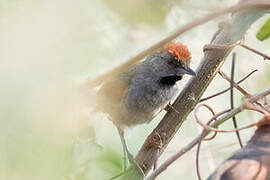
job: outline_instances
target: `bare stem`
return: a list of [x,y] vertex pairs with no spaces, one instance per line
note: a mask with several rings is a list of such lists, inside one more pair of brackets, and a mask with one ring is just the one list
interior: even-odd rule
[[[202,102],[213,98],[222,94],[223,94],[229,90],[230,90],[230,87],[226,89],[214,94],[204,98],[200,99],[199,103],[200,102]],[[238,85],[244,81],[254,73],[259,70],[256,70],[258,69],[254,70],[247,75],[236,83]]]
[[[241,86],[234,82],[232,82],[232,85],[238,90],[246,97],[250,97],[251,95],[251,94],[241,87]],[[222,70],[218,70],[220,71],[218,72],[220,76],[226,80],[231,83],[231,79],[227,74],[226,76],[226,72],[225,74]]]
[[[230,99],[231,109],[235,108],[234,107],[233,91],[234,89],[234,80],[235,64],[235,59],[236,55],[234,52],[232,55],[232,61],[231,74],[230,89]],[[236,135],[240,146],[242,149],[243,145],[240,135],[239,131],[236,131]],[[234,128],[237,129],[237,125],[236,118],[235,116],[232,117]]]
[[252,52],[261,56],[265,59],[270,60],[270,56],[267,55],[255,49],[243,44],[240,44],[240,46]]

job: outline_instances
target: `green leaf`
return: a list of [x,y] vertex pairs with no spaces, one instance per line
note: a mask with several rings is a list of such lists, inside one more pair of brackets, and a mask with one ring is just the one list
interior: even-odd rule
[[122,177],[121,175],[121,180],[143,180],[145,176],[144,175],[143,171],[135,164],[131,164],[124,174],[123,175]]
[[270,18],[268,18],[268,19],[260,29],[256,35],[257,39],[260,39],[258,40],[262,41],[266,39],[269,37],[270,37]]

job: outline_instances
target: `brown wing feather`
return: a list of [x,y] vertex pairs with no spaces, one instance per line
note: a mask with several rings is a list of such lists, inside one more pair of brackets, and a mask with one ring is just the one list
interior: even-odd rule
[[108,111],[103,108],[109,107],[107,108],[111,108],[111,107],[121,103],[122,100],[125,95],[126,90],[128,86],[127,84],[120,79],[114,78],[112,79],[110,79],[103,84],[98,93],[98,106],[100,110],[103,110]]

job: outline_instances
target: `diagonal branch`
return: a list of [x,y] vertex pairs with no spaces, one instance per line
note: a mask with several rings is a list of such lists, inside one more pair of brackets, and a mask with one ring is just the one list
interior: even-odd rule
[[259,0],[253,1],[251,0],[247,2],[249,3],[240,3],[234,6],[229,7],[222,9],[221,9],[206,16],[199,18],[176,30],[172,34],[157,42],[152,45],[146,49],[140,52],[134,56],[128,59],[122,64],[111,70],[93,79],[90,79],[85,83],[82,86],[83,89],[86,89],[95,87],[99,85],[105,80],[109,77],[111,77],[118,74],[118,73],[122,72],[130,66],[143,58],[149,54],[159,49],[167,43],[173,40],[180,35],[192,29],[193,28],[198,26],[211,20],[221,16],[222,15],[232,12],[236,12],[242,10],[254,9],[263,10],[269,8],[270,4],[270,2],[266,0]]
[[[252,95],[244,89],[239,85],[236,83],[232,81],[232,85],[236,88],[238,89],[236,90],[239,90],[245,97],[249,97]],[[231,78],[227,75],[221,70],[218,71],[220,72],[218,72],[220,76],[226,80],[231,83]]]
[[240,46],[252,52],[261,56],[266,60],[270,60],[270,56],[269,56],[266,54],[262,53],[262,52],[248,46],[244,44],[240,44]]
[[[203,93],[206,89],[224,62],[226,58],[232,49],[232,47],[224,49],[215,49],[206,51],[200,65],[197,69],[197,76],[189,80],[189,81],[176,100],[172,106],[180,112],[179,114],[171,110],[167,113],[159,124],[147,138],[144,144],[140,150],[136,158],[139,165],[146,174],[147,174],[153,165],[164,150],[174,135],[180,127],[186,118],[198,102]],[[263,16],[267,11],[246,10],[241,12],[235,13],[232,16],[228,21],[225,27],[219,30],[215,35],[211,44],[216,45],[224,45],[237,42],[243,38],[247,30],[250,26],[253,23],[259,18]],[[153,142],[157,142],[157,146],[152,146]],[[269,4],[264,6],[264,8],[270,8]],[[260,2],[258,1],[252,1],[255,2]]]
[[[226,80],[229,82],[232,82],[234,87],[239,91],[246,97],[250,97],[252,95],[249,93],[239,85],[239,84],[232,81],[231,80],[229,76],[228,78],[228,74],[227,76],[223,71],[219,70],[218,74],[219,72],[219,76],[220,75]],[[255,102],[255,104],[259,106],[264,109],[264,110],[269,112],[269,108],[268,107],[263,105],[259,102]]]

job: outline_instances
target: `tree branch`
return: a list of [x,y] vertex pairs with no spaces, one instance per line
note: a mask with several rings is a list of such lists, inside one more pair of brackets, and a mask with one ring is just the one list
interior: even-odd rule
[[[180,112],[179,114],[171,110],[167,113],[159,124],[147,138],[144,144],[140,150],[136,158],[137,162],[146,175],[153,165],[164,150],[174,135],[180,127],[185,119],[193,109],[208,86],[224,62],[224,61],[230,52],[232,47],[224,49],[215,49],[206,51],[200,65],[197,69],[197,76],[189,80],[189,81],[176,100],[173,105],[176,110]],[[216,45],[224,45],[234,43],[240,40],[244,37],[245,33],[252,23],[253,23],[267,12],[263,11],[253,10],[249,9],[244,11],[238,12],[233,14],[231,18],[227,21],[226,26],[218,30],[213,39],[211,44]],[[270,8],[270,3],[268,0],[268,3],[264,4],[264,8]],[[254,6],[254,2],[259,3],[259,1],[253,1],[255,2],[248,1],[248,4],[252,3]],[[157,142],[155,147],[153,142]],[[241,4],[245,7],[247,5]],[[225,13],[225,10],[221,11]],[[229,10],[227,8],[226,12]]]
[[[181,149],[175,154],[169,158],[155,170],[152,174],[147,177],[147,180],[152,180],[156,177],[162,172],[167,169],[167,167],[175,161],[180,157],[190,150],[196,145],[205,137],[212,131],[208,129],[204,129],[202,133],[189,143],[188,145]],[[270,89],[267,89],[247,99],[245,103],[238,107],[232,110],[225,114],[223,113],[223,112],[218,114],[211,119],[210,121],[217,118],[217,119],[211,126],[211,127],[215,128],[217,127],[243,110],[248,108],[247,105],[249,103],[253,103],[261,99],[270,94]],[[221,116],[220,115],[220,114],[224,114],[224,115]],[[238,130],[242,129],[244,128],[240,128]],[[216,117],[219,116],[220,116],[219,118]],[[236,131],[236,129],[233,130]]]
[[128,59],[122,64],[111,70],[93,79],[89,78],[87,82],[85,82],[82,86],[83,89],[90,89],[99,85],[105,80],[110,77],[114,76],[125,70],[130,66],[136,62],[140,60],[151,53],[158,50],[166,44],[185,32],[186,32],[197,26],[228,13],[232,12],[236,12],[241,10],[256,9],[262,9],[260,10],[266,9],[270,6],[270,2],[266,0],[257,0],[255,1],[248,1],[248,3],[241,3],[237,5],[222,9],[219,10],[208,15],[195,20],[176,30],[172,34],[157,42],[152,45],[144,50],[140,52],[136,55]]

